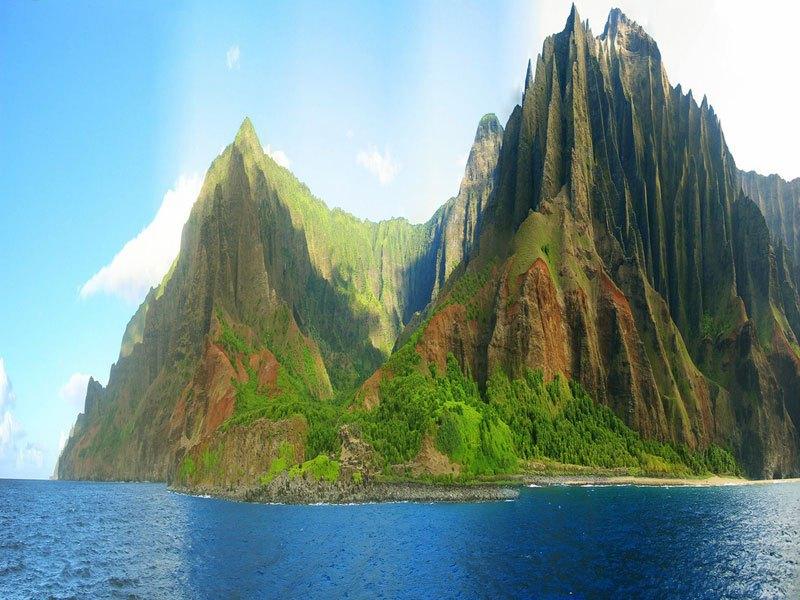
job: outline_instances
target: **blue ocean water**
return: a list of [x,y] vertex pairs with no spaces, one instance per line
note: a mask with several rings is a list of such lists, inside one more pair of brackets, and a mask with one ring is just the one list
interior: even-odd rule
[[0,598],[90,597],[245,598],[255,597],[336,598],[600,597],[629,598],[800,598],[800,484],[717,487],[713,488],[575,487],[525,488],[517,501],[469,504],[379,504],[352,506],[295,506],[247,504],[175,494],[156,484],[90,483],[0,480]]

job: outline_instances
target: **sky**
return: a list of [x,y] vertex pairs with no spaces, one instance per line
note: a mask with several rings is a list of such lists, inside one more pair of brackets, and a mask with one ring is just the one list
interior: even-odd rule
[[[397,215],[423,222],[457,189],[477,123],[483,114],[494,111],[504,123],[521,95],[527,61],[538,54],[545,36],[562,29],[570,9],[569,1],[428,2],[256,3],[70,2],[8,0],[0,8],[0,214],[0,477],[47,478],[82,406],[89,375],[105,384],[126,324],[151,285],[157,285],[178,251],[181,231],[211,160],[232,140],[244,116],[250,116],[265,149],[327,203],[372,221]],[[720,119],[738,166],[791,179],[800,175],[800,119],[792,117],[799,99],[794,38],[800,10],[794,3],[760,2],[757,10],[746,2],[641,2],[615,0],[658,41],[671,83],[692,89],[697,99],[707,94]],[[580,14],[599,35],[612,4],[591,0],[576,3]]]

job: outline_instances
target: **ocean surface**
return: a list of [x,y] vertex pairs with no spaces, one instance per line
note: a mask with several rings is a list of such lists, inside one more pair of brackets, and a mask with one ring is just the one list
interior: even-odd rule
[[511,597],[554,598],[800,598],[800,484],[715,487],[711,488],[593,487],[524,488],[518,501],[468,504],[422,504],[404,503],[339,506],[255,505],[175,494],[156,484],[94,483],[0,480],[0,598],[93,597],[191,598],[494,598]]

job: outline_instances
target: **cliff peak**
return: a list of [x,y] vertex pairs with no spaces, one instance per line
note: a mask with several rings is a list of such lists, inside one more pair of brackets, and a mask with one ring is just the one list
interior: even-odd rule
[[475,135],[474,142],[477,143],[489,137],[502,134],[503,130],[498,118],[494,113],[486,113],[480,120]]
[[246,148],[261,151],[262,147],[253,125],[249,117],[245,117],[236,134],[234,144],[239,146],[242,151]]
[[569,15],[565,25],[564,32],[573,31],[582,26],[581,20],[575,4],[573,3],[571,7]]
[[628,51],[636,53],[645,53],[649,51],[660,57],[657,45],[651,36],[646,32],[644,28],[635,21],[626,16],[619,8],[612,8],[610,12],[603,32],[599,39],[608,40],[616,45],[625,47]]

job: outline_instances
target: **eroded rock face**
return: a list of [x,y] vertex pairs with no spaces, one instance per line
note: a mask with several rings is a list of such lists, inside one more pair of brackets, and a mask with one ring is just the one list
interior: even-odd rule
[[[494,367],[505,366],[513,378],[524,374],[525,368],[538,368],[542,370],[546,378],[550,379],[559,373],[571,374],[571,350],[567,333],[566,312],[560,300],[547,263],[540,257],[535,260],[525,272],[517,276],[516,281],[511,285],[506,276],[500,284],[496,306],[495,323],[488,349],[488,362],[490,372]],[[516,294],[508,288],[514,284],[519,290]]]
[[346,481],[352,481],[357,473],[360,478],[368,478],[378,473],[380,469],[374,450],[365,440],[358,429],[352,425],[344,425],[339,433],[342,444],[339,460],[340,464],[340,478]]
[[739,171],[738,176],[745,194],[756,203],[764,216],[776,247],[776,253],[779,253],[779,247],[784,245],[794,267],[793,276],[797,283],[800,265],[800,177],[788,182],[777,175],[764,176],[752,171],[747,172]]
[[[428,314],[434,314],[416,348],[424,358],[437,358],[451,351],[483,381],[495,367],[516,375],[526,367],[541,369],[548,378],[560,371],[578,380],[597,398],[644,435],[701,447],[713,442],[732,447],[751,475],[768,477],[800,472],[797,424],[797,336],[800,330],[796,289],[784,251],[774,252],[762,215],[740,189],[739,176],[713,109],[670,85],[656,44],[642,28],[614,10],[602,35],[595,38],[573,9],[563,32],[547,39],[535,65],[529,66],[523,99],[506,124],[493,193],[484,214],[479,241],[465,268],[452,276]],[[454,301],[461,279],[484,271],[494,264],[486,286],[492,299],[489,320],[469,319]]]
[[[194,470],[170,477],[171,482],[188,480],[193,487],[214,486],[220,488],[235,489],[252,485],[268,470],[272,462],[280,456],[282,446],[289,444],[294,462],[303,462],[307,425],[304,419],[296,417],[274,421],[258,419],[247,425],[234,425],[225,429],[219,429],[197,449],[192,453]],[[181,466],[186,469],[184,461]]]
[[494,114],[487,114],[480,121],[468,159],[458,195],[450,200],[437,211],[432,220],[437,226],[434,235],[439,237],[435,245],[434,282],[430,299],[433,300],[450,275],[475,249],[480,233],[482,215],[495,184],[495,172],[502,142],[503,128]]

